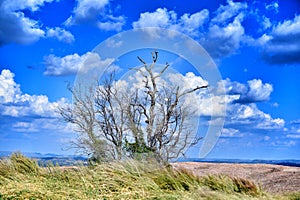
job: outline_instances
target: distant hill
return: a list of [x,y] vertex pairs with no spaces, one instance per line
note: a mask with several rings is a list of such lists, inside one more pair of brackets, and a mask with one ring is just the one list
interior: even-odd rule
[[244,159],[209,159],[203,158],[205,159],[193,158],[188,158],[184,159],[179,159],[178,162],[202,162],[221,163],[230,163],[249,164],[274,164],[278,165],[289,166],[300,167],[300,160],[289,159],[285,160],[267,160],[257,159],[253,160],[249,159],[250,160]]

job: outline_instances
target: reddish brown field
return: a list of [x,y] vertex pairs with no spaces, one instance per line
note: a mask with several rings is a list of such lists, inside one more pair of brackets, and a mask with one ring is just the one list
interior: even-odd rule
[[187,162],[181,163],[172,163],[172,166],[176,169],[184,169],[191,170],[195,175],[199,176],[203,176],[213,174],[222,174],[227,175],[233,177],[238,177],[247,179],[252,181],[259,185],[260,184],[265,191],[272,193],[282,193],[289,192],[300,191],[300,167],[292,167],[276,165],[266,164],[239,164],[217,163],[209,163]]

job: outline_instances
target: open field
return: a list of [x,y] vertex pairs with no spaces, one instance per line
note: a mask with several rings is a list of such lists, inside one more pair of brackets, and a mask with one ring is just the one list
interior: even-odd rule
[[240,164],[218,163],[212,163],[190,162],[184,162],[182,163],[173,163],[172,165],[177,169],[186,169],[192,172],[197,176],[214,175],[218,175],[222,174],[227,175],[233,177],[239,177],[250,180],[257,184],[262,186],[262,189],[268,192],[273,193],[298,192],[300,192],[300,167],[293,167],[277,165],[267,164]]

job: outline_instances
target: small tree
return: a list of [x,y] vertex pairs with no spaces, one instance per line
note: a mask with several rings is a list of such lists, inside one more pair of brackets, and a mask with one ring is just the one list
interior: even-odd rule
[[208,86],[199,86],[182,91],[179,86],[169,85],[166,81],[161,85],[163,75],[169,67],[168,63],[157,72],[155,70],[156,64],[158,57],[158,52],[152,52],[152,62],[149,66],[142,58],[138,57],[139,61],[143,64],[141,68],[132,68],[136,73],[142,77],[142,86],[137,88],[131,87],[124,92],[120,91],[118,87],[118,81],[114,80],[114,72],[110,76],[95,88],[91,87],[86,90],[84,96],[79,89],[70,89],[74,98],[74,103],[72,107],[62,108],[59,109],[60,113],[65,120],[75,125],[79,134],[78,140],[74,142],[75,147],[82,149],[90,153],[95,157],[102,160],[117,159],[121,159],[128,157],[154,156],[159,161],[168,161],[182,155],[189,145],[195,145],[201,138],[198,137],[190,139],[190,134],[194,131],[194,127],[189,127],[188,122],[190,117],[194,111],[184,104],[183,99],[189,94]]

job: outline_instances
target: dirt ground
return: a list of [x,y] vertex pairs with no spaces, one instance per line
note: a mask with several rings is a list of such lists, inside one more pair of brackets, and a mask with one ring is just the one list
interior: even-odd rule
[[210,175],[217,174],[221,174],[228,175],[232,177],[238,177],[247,179],[261,185],[264,190],[271,193],[282,193],[289,192],[300,191],[300,167],[291,167],[278,165],[264,164],[240,164],[218,163],[210,163],[188,162],[184,162],[180,163],[172,163],[172,165],[175,169],[179,169],[183,168],[192,171],[195,175],[200,176]]

